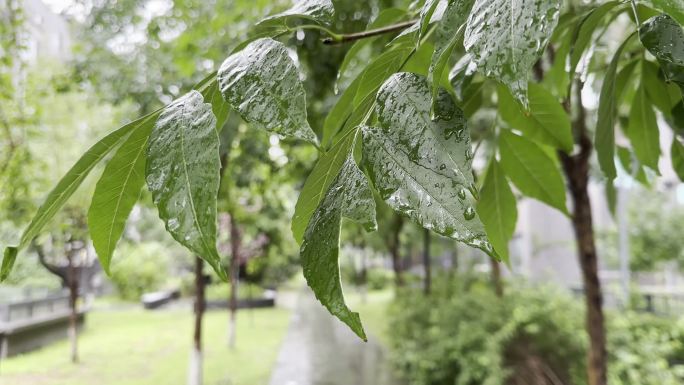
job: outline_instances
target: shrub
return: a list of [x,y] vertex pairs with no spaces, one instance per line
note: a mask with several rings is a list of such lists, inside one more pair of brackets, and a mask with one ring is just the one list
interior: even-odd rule
[[[417,289],[406,289],[400,292],[390,308],[391,352],[392,361],[400,376],[412,385],[491,385],[586,384],[585,366],[586,340],[584,329],[583,309],[580,303],[558,289],[547,287],[508,287],[504,299],[497,298],[484,282],[476,281],[468,289],[462,286],[470,278],[458,277],[458,283],[450,286],[438,279],[432,296],[426,297]],[[609,383],[615,385],[671,385],[684,383],[684,324],[644,314],[608,312]]]
[[157,243],[141,243],[133,245],[127,244],[121,246],[117,251],[117,255],[112,264],[111,269],[111,279],[121,298],[129,300],[138,300],[143,293],[158,290],[166,283],[168,276],[167,265],[168,267],[168,260],[165,248],[161,245]]

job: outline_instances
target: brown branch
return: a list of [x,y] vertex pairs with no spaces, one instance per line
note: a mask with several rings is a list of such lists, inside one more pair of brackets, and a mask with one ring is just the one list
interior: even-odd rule
[[347,34],[343,34],[333,37],[328,37],[322,40],[324,45],[335,45],[380,35],[404,30],[404,29],[408,28],[417,23],[418,19],[399,23],[376,29],[369,30],[356,33]]

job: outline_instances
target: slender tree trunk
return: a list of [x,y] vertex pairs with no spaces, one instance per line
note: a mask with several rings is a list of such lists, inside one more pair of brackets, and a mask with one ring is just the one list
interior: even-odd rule
[[72,363],[77,363],[79,359],[78,356],[78,310],[77,306],[78,294],[78,279],[74,259],[74,250],[67,251],[68,268],[69,306],[70,310],[68,334],[71,346],[70,355]]
[[392,224],[392,231],[389,247],[392,260],[392,264],[395,275],[395,282],[397,287],[401,287],[404,286],[403,269],[400,251],[401,244],[400,239],[400,234],[405,220],[399,215],[395,214],[393,223]]
[[[604,320],[602,291],[598,273],[598,261],[594,233],[590,199],[588,191],[589,177],[589,162],[592,149],[592,144],[587,132],[585,111],[582,102],[581,92],[582,84],[577,81],[576,94],[577,110],[578,114],[573,126],[575,134],[578,138],[580,150],[576,155],[568,155],[564,153],[560,153],[564,171],[566,175],[573,203],[572,222],[575,234],[579,262],[582,272],[586,309],[586,327],[589,338],[589,349],[587,366],[589,385],[607,385],[607,362],[606,339]],[[565,109],[570,110],[568,104]]]
[[194,307],[195,319],[193,342],[193,347],[191,353],[187,385],[202,385],[203,381],[203,368],[202,345],[202,323],[205,307],[205,278],[203,272],[203,261],[199,257],[195,257],[195,289],[196,295]]
[[493,258],[490,257],[491,271],[491,276],[492,284],[494,288],[496,294],[499,298],[503,297],[504,293],[503,285],[501,277],[501,272],[500,263]]
[[432,285],[432,276],[430,248],[431,235],[430,230],[424,229],[424,240],[423,261],[425,277],[424,278],[424,292],[427,296],[431,293]]
[[235,216],[231,213],[230,216],[231,250],[230,277],[229,319],[228,334],[228,344],[231,349],[234,349],[236,344],[236,328],[238,304],[239,276],[241,242],[241,236]]

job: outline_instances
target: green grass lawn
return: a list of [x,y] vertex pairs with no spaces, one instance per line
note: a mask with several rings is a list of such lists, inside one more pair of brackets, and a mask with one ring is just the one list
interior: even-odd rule
[[[116,311],[98,311],[88,314],[85,329],[81,335],[79,344],[81,363],[74,365],[68,361],[69,346],[65,340],[28,354],[4,360],[0,365],[0,385],[185,385],[192,337],[193,318],[190,311],[175,310],[146,311],[139,309]],[[227,311],[211,311],[206,314],[204,326],[204,340],[205,356],[204,375],[206,385],[252,385],[267,384],[289,321],[289,311],[280,309],[245,310],[238,313],[237,346],[233,352],[227,346]]]

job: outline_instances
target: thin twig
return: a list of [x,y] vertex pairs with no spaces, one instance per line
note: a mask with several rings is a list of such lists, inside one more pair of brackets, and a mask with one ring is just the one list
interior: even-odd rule
[[418,20],[411,20],[380,28],[349,34],[342,34],[335,36],[328,37],[322,40],[324,45],[334,45],[362,39],[403,30],[410,27],[415,24]]

